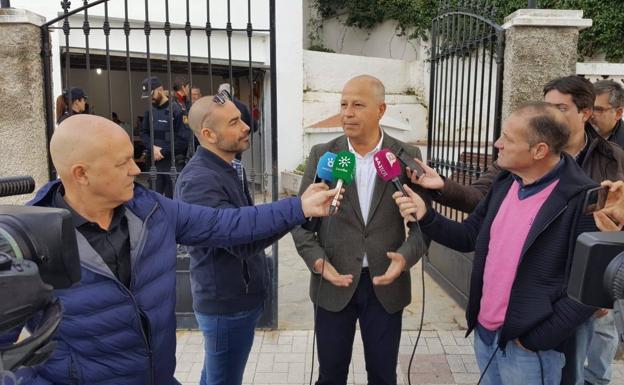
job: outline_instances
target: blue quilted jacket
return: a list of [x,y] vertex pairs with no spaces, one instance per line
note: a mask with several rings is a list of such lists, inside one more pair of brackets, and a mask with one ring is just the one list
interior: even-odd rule
[[[80,283],[71,288],[55,291],[64,306],[63,319],[56,337],[58,345],[51,359],[36,369],[38,377],[28,382],[36,384],[110,384],[123,385],[174,384],[175,354],[176,243],[191,245],[220,247],[249,243],[282,232],[305,221],[299,198],[290,198],[271,205],[263,205],[235,210],[229,209],[219,210],[172,201],[137,185],[134,197],[126,206],[130,237],[132,282],[129,289],[119,282],[82,235],[77,231],[82,277]],[[60,186],[59,180],[44,185],[30,205],[50,206],[55,192]],[[141,315],[147,325],[142,327]]]

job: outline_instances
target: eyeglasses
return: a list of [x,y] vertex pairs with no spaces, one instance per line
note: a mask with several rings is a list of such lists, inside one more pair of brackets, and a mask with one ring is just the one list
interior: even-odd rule
[[224,89],[219,92],[213,97],[213,101],[218,104],[221,105],[225,104],[227,100],[228,101],[232,99],[231,98],[230,93],[226,90]]
[[613,109],[615,108],[613,107],[604,108],[599,106],[594,106],[593,108],[593,112],[596,113],[601,114]]

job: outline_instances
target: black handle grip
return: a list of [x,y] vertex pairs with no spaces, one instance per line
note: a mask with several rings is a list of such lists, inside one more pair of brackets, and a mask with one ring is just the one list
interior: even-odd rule
[[33,192],[35,188],[35,182],[33,178],[29,176],[21,176],[17,177],[10,177],[0,178],[0,197],[12,196],[17,195],[28,194]]

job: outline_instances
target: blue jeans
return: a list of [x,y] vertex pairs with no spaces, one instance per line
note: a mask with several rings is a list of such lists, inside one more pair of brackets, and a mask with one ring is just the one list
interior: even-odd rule
[[204,365],[201,376],[200,385],[232,385],[241,384],[245,367],[253,342],[255,326],[263,311],[262,305],[255,309],[227,315],[208,315],[195,313],[199,328],[204,336],[204,348],[205,354]]
[[610,382],[612,375],[612,362],[615,356],[619,342],[619,339],[613,316],[613,311],[611,310],[604,317],[596,319],[594,326],[594,332],[592,337],[587,355],[587,364],[584,371],[585,380],[595,385],[604,385]]
[[[485,374],[481,384],[486,385],[542,385],[542,372],[544,385],[560,385],[561,371],[566,361],[563,353],[553,350],[534,352],[527,351],[518,346],[514,341],[509,341],[506,345],[504,350],[497,349],[500,331],[496,332],[491,341],[485,341],[480,335],[479,329],[474,331],[474,348],[478,365],[482,374],[490,359],[495,354]],[[480,324],[476,329],[482,328]]]

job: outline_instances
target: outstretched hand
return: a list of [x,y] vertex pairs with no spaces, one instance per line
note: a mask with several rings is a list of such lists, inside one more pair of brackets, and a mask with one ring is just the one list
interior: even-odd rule
[[[324,183],[315,183],[308,186],[301,196],[301,202],[304,215],[306,218],[313,217],[319,217],[328,216],[331,202],[338,191],[337,187],[331,190],[330,191],[328,186]],[[341,189],[338,199],[338,206],[342,197],[342,193],[344,193],[344,189]]]
[[399,277],[401,273],[405,270],[406,265],[406,261],[403,255],[399,253],[395,252],[387,252],[387,256],[391,261],[386,271],[383,275],[379,276],[375,276],[372,281],[374,285],[388,285],[392,283],[395,279]]
[[340,287],[346,287],[350,286],[353,281],[353,275],[351,274],[343,275],[338,272],[333,265],[326,260],[320,259],[316,259],[314,266],[314,270],[318,273],[322,273],[323,278],[331,283],[335,286]]
[[414,160],[420,165],[423,170],[423,173],[420,177],[409,168],[406,169],[407,175],[411,180],[415,184],[428,189],[433,190],[439,190],[443,188],[445,183],[443,178],[432,168],[430,167],[424,162],[419,159],[415,158]]

